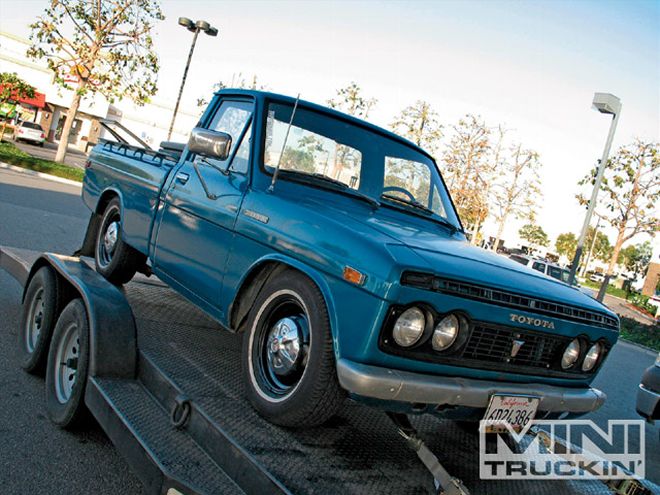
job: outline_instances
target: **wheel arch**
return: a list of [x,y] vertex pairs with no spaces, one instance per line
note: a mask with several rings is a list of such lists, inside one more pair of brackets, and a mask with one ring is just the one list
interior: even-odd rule
[[338,346],[338,338],[336,331],[338,324],[333,295],[325,276],[319,271],[293,258],[278,253],[265,256],[254,262],[242,277],[229,308],[229,328],[236,332],[244,331],[247,317],[255,299],[265,284],[271,277],[284,270],[290,269],[298,272],[309,278],[319,290],[324,300],[328,313],[335,351],[336,353]]
[[115,197],[119,198],[121,214],[123,218],[123,198],[119,189],[111,187],[104,190],[99,197],[95,208],[90,217],[82,245],[74,254],[77,256],[89,256],[93,258],[96,239],[104,211],[110,201]]

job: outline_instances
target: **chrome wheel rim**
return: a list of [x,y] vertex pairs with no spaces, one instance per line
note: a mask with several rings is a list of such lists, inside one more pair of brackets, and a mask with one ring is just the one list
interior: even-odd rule
[[54,381],[56,397],[60,403],[65,404],[71,397],[77,377],[78,362],[80,354],[79,332],[77,323],[71,323],[64,332],[58,344],[54,366],[55,366]]
[[116,210],[108,214],[104,228],[97,243],[98,259],[99,264],[105,267],[110,264],[114,255],[119,239],[121,225],[118,211]]
[[252,336],[253,341],[250,349],[252,375],[260,395],[271,401],[280,401],[289,396],[297,387],[301,381],[307,364],[310,346],[309,318],[303,304],[292,291],[281,291],[272,296],[263,305]]
[[44,292],[43,288],[39,288],[35,294],[30,306],[29,313],[24,331],[26,349],[30,354],[34,352],[40,335],[42,330],[45,309],[44,300]]

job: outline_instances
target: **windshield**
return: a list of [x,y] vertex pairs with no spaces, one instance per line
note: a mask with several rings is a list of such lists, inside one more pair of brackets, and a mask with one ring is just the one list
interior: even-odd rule
[[25,128],[27,128],[37,130],[42,130],[41,126],[35,123],[29,122],[22,122],[20,125]]
[[430,158],[411,147],[387,137],[337,118],[300,107],[296,111],[292,127],[286,140],[286,147],[282,150],[293,106],[271,102],[268,108],[264,158],[265,169],[272,173],[280,160],[280,169],[301,173],[326,177],[379,201],[384,205],[400,208],[405,207],[407,203],[423,207],[429,210],[428,214],[439,217],[460,229],[460,224],[435,164]]

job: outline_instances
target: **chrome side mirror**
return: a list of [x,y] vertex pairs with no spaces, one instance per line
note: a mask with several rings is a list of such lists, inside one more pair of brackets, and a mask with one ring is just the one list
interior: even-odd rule
[[191,152],[210,158],[214,158],[223,161],[229,157],[232,141],[231,136],[227,133],[200,128],[194,128],[190,136],[188,143],[188,147]]

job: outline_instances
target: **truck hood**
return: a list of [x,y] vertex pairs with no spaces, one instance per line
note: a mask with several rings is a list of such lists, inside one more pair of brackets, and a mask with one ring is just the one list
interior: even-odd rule
[[[378,272],[377,268],[389,265],[381,256],[394,261],[401,269],[425,272],[452,279],[591,310],[617,317],[612,312],[599,302],[575,288],[542,274],[505,257],[484,249],[472,246],[459,234],[452,235],[448,228],[425,219],[382,207],[372,211],[365,205],[356,206],[354,201],[330,193],[322,198],[299,195],[288,200],[295,201],[296,208],[304,208],[305,225],[325,225],[324,233],[316,233],[328,241],[323,244],[332,253],[345,252],[347,256],[353,256],[355,264],[366,263],[365,270],[383,278],[382,282],[391,282],[392,273],[384,271]],[[285,226],[291,236],[293,226]],[[380,251],[385,246],[386,252]]]
[[[494,252],[473,246],[461,238],[451,235],[441,226],[431,225],[431,229],[426,228],[418,229],[396,223],[375,214],[367,219],[363,219],[370,227],[399,242],[388,243],[388,248],[393,256],[403,265],[452,279],[473,283],[488,287],[504,289],[509,291],[606,313],[614,316],[605,306],[577,289],[538,272]],[[411,251],[415,256],[410,256]]]

